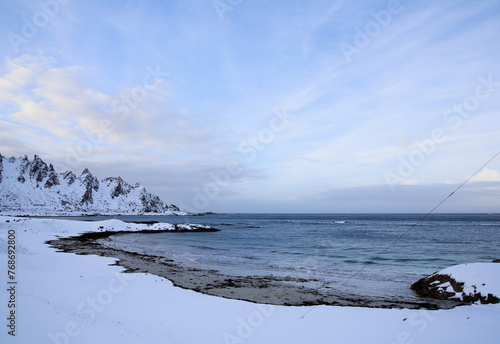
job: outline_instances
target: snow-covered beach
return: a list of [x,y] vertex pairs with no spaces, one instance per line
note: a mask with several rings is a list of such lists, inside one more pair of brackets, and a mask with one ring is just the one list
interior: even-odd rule
[[[176,286],[215,296],[264,304],[295,306],[327,305],[386,308],[435,309],[450,309],[462,303],[455,301],[424,298],[413,295],[395,295],[388,291],[384,294],[374,294],[372,290],[349,291],[345,285],[330,283],[312,274],[307,274],[302,276],[267,274],[249,274],[241,264],[239,270],[226,271],[227,260],[223,259],[218,266],[207,266],[197,258],[182,259],[176,254],[166,254],[164,245],[152,244],[146,249],[121,245],[116,242],[117,238],[129,234],[134,225],[129,225],[126,231],[117,232],[112,222],[98,227],[100,231],[48,241],[49,245],[60,251],[85,255],[94,255],[117,258],[116,264],[125,268],[127,272],[136,272],[148,273],[168,279]],[[148,234],[163,234],[163,232],[214,232],[219,230],[210,226],[189,224],[177,225],[139,221],[141,225],[148,224],[146,228],[139,226],[137,234],[141,236]],[[222,254],[217,248],[211,247],[207,250],[214,250]],[[365,280],[362,284],[370,284],[374,282]],[[202,245],[198,242],[190,245]],[[187,246],[180,249],[188,250]],[[139,239],[130,239],[135,242]],[[261,248],[263,255],[265,249]],[[406,284],[405,289],[409,290]]]
[[[273,306],[215,297],[176,287],[168,280],[151,274],[137,273],[123,273],[123,267],[113,266],[117,259],[91,255],[85,256],[58,252],[44,243],[57,237],[65,237],[87,232],[95,232],[110,226],[120,231],[145,229],[146,225],[125,223],[117,220],[101,222],[78,222],[65,220],[0,217],[0,253],[3,262],[1,278],[3,299],[1,310],[5,325],[1,334],[2,342],[23,343],[284,343],[438,343],[446,342],[461,343],[497,343],[500,333],[497,325],[500,319],[500,304],[485,305],[477,304],[439,311],[327,306],[303,307]],[[468,286],[479,284],[482,292],[498,293],[500,264],[482,264],[479,273],[474,273],[474,264],[447,269],[449,273],[457,275]],[[9,233],[15,236],[16,251],[12,279],[9,278],[10,264],[8,257]],[[485,285],[480,281],[486,275]]]

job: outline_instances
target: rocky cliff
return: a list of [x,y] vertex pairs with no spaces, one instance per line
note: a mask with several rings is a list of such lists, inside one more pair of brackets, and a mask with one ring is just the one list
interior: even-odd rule
[[119,177],[109,177],[99,181],[88,169],[84,169],[80,176],[75,175],[72,171],[57,173],[52,164],[45,163],[39,156],[35,155],[33,160],[29,160],[27,156],[19,158],[6,158],[0,154],[0,214],[19,215],[39,215],[82,214],[134,214],[153,213],[173,215],[181,215],[186,214],[174,205],[167,205],[157,196],[148,193],[145,187],[139,183],[132,186]]

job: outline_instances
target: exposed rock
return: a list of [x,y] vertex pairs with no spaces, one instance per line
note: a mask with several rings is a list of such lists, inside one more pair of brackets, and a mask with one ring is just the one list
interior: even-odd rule
[[29,165],[29,173],[30,179],[35,180],[39,183],[43,181],[47,176],[49,172],[49,169],[46,163],[41,160],[37,155],[34,156],[34,161],[28,165],[27,164],[27,168]]
[[167,207],[172,211],[180,211],[180,209],[176,206],[177,205],[171,204]]
[[82,205],[86,205],[93,204],[92,189],[88,187],[87,187],[85,192],[80,202]]
[[[89,214],[132,214],[153,213],[186,214],[174,205],[167,205],[157,196],[148,193],[145,187],[139,183],[132,186],[120,177],[107,177],[100,182],[86,167],[78,178],[71,170],[60,174],[56,172],[52,164],[48,165],[36,154],[32,162],[26,157],[5,159],[0,153],[0,182],[2,186],[0,190],[0,211],[16,215],[23,214],[47,214],[70,213],[75,212]],[[7,164],[13,164],[7,168]]]
[[196,224],[174,224],[174,228],[176,228],[172,231],[181,232],[216,232],[221,231],[217,229],[206,225]]
[[59,176],[55,171],[53,166],[51,163],[49,166],[49,171],[48,178],[44,185],[45,188],[50,188],[55,185],[60,185]]
[[415,291],[418,295],[442,300],[452,300],[461,301],[467,304],[476,302],[478,301],[483,304],[498,303],[500,302],[499,298],[491,294],[484,296],[479,292],[475,292],[472,294],[468,294],[464,293],[464,283],[457,281],[449,275],[435,273],[430,276],[421,279],[411,285],[411,289]]
[[124,182],[122,178],[120,177],[108,177],[103,180],[103,183],[106,183],[112,190],[110,194],[111,198],[113,199],[120,196],[128,194],[132,188],[128,183]]
[[81,181],[81,185],[84,185],[85,189],[85,192],[80,202],[82,205],[86,205],[93,204],[93,194],[92,190],[98,191],[99,189],[99,182],[97,178],[86,168],[85,168],[80,177]]
[[[25,175],[30,166],[30,163],[26,155],[21,159],[19,169],[19,174],[18,181],[22,183],[25,183],[26,180]],[[13,157],[9,160],[12,161]],[[15,159],[14,157],[14,161],[15,163]]]
[[85,168],[80,177],[82,184],[83,184],[87,187],[96,191],[100,190],[99,189],[99,180],[86,168]]
[[456,293],[443,288],[443,284],[449,283],[453,289],[455,291],[459,292],[463,291],[463,283],[457,283],[454,279],[447,275],[441,275],[436,273],[432,275],[421,279],[411,285],[411,289],[421,296],[434,298],[437,299],[448,299],[456,295]]
[[500,263],[500,259],[496,259],[491,262],[495,263]]
[[152,212],[155,212],[156,207],[157,208],[161,201],[158,197],[147,193],[146,189],[144,188],[141,193],[140,199],[142,203],[143,207],[140,211],[148,213]]
[[73,184],[77,177],[76,176],[72,171],[68,171],[62,174],[63,178],[67,183],[68,186],[71,186]]

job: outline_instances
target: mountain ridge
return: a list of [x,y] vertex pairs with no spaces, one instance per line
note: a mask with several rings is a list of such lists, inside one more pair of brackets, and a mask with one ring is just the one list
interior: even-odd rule
[[114,215],[119,214],[128,215],[150,214],[173,215],[188,215],[173,204],[167,205],[157,196],[147,192],[146,188],[140,182],[133,185],[129,184],[120,177],[106,177],[100,181],[87,167],[78,177],[72,170],[57,174],[52,164],[45,163],[36,153],[31,161],[26,155],[18,158],[13,157],[8,158],[0,154],[0,214],[7,215],[68,215],[93,214]]

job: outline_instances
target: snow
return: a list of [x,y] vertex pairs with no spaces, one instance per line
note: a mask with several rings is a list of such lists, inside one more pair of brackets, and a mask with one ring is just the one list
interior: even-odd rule
[[36,155],[31,162],[26,156],[19,158],[7,158],[0,155],[0,210],[3,215],[12,215],[16,216],[25,215],[33,216],[76,215],[97,213],[102,215],[135,214],[188,215],[188,213],[180,210],[174,205],[165,205],[158,196],[148,193],[145,187],[139,183],[133,186],[124,181],[121,177],[109,177],[100,181],[86,168],[78,178],[73,172],[56,173],[52,165],[48,165]]
[[[293,307],[262,305],[210,296],[175,287],[168,280],[149,274],[124,274],[121,267],[112,266],[114,259],[95,256],[86,256],[57,252],[46,245],[45,241],[60,236],[107,229],[132,231],[145,228],[146,225],[124,223],[117,220],[98,222],[81,222],[65,220],[0,217],[0,317],[2,321],[0,328],[0,343],[180,343],[184,344],[217,343],[390,343],[497,343],[500,336],[500,305],[472,305],[437,311],[397,309],[376,309],[326,306],[310,307]],[[498,290],[498,264],[468,265],[449,268],[449,273],[472,286],[482,281],[489,292]],[[16,232],[16,326],[15,338],[8,334],[8,306],[7,247],[9,230]]]
[[[448,275],[456,281],[460,283],[464,283],[463,288],[463,292],[455,293],[457,298],[463,300],[463,294],[468,295],[472,295],[480,293],[483,296],[490,294],[500,299],[500,263],[470,263],[449,267],[437,273],[443,275]],[[450,285],[447,292],[455,292]]]

